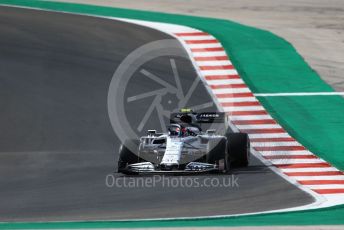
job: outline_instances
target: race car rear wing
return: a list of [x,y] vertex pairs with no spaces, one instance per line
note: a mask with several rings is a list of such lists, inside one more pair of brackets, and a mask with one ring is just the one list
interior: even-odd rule
[[170,124],[177,123],[226,123],[226,116],[224,112],[203,112],[199,113],[191,112],[181,112],[179,113],[171,113],[170,120]]

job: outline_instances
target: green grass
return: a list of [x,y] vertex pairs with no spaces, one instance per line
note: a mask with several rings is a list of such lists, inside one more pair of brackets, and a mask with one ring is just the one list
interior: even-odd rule
[[112,221],[68,222],[34,223],[0,223],[0,229],[61,229],[66,228],[70,229],[83,228],[137,228],[160,227],[177,227],[181,226],[186,227],[229,226],[258,226],[297,225],[343,225],[343,215],[344,205],[335,207],[306,211],[301,211],[285,213],[265,214],[246,216],[219,218],[208,218],[196,220],[172,220],[150,221]]
[[[179,24],[196,28],[210,33],[220,40],[243,79],[255,93],[294,92],[333,92],[332,88],[320,79],[319,75],[314,71],[310,67],[289,43],[283,39],[269,32],[246,26],[226,20],[142,11],[96,6],[28,0],[0,0],[0,4],[10,4],[51,10],[94,15],[119,17]],[[342,97],[336,96],[313,96],[309,97],[281,97],[259,98],[275,119],[299,141],[313,152],[340,169],[344,170],[344,147],[342,143],[344,139],[344,101]],[[0,224],[0,228],[42,228],[113,227],[200,226],[269,225],[295,225],[344,224],[344,205],[319,210],[272,214],[264,214],[242,217],[234,217],[215,219],[172,221],[113,222],[85,222],[28,224],[24,223]]]

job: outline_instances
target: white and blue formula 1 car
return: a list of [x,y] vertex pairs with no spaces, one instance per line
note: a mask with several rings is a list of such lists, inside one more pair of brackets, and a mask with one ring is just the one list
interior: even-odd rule
[[[214,172],[221,173],[226,173],[233,168],[248,166],[250,157],[250,143],[247,133],[233,133],[229,132],[223,127],[228,127],[227,121],[225,113],[214,112],[196,113],[188,109],[184,109],[179,113],[172,113],[168,129],[168,133],[159,133],[155,130],[148,130],[148,135],[140,137],[140,140],[126,140],[121,146],[119,151],[118,172],[125,174],[160,173],[166,174]],[[213,127],[217,125],[220,129],[209,129],[203,132],[201,128],[203,123],[209,124]]]

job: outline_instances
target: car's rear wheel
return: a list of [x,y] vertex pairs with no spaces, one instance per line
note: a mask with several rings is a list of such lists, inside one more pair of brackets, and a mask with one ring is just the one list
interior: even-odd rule
[[140,159],[137,153],[138,153],[139,147],[139,141],[137,140],[126,140],[120,147],[118,165],[118,172],[123,172],[128,164],[140,163]]
[[249,139],[248,134],[244,133],[227,133],[227,139],[228,143],[227,145],[228,159],[227,163],[228,161],[229,168],[235,168],[244,167],[248,166],[250,158],[250,143]]

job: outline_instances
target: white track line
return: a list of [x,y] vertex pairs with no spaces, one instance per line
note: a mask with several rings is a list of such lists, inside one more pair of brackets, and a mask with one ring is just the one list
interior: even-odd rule
[[214,40],[215,38],[213,36],[209,35],[204,35],[200,36],[177,36],[180,38],[184,40],[184,41],[197,40]]
[[284,168],[280,170],[287,173],[290,172],[320,172],[335,171],[339,171],[339,170],[333,167],[321,167],[317,168]]
[[255,124],[253,125],[236,125],[237,128],[241,130],[242,129],[264,129],[279,128],[283,128],[278,124]]
[[[207,80],[207,83],[210,85],[220,85],[235,84],[245,84],[243,80],[241,79],[223,79],[221,80]],[[251,98],[255,98],[255,99],[257,98],[253,97]]]
[[[197,60],[196,63],[200,66],[219,66],[228,65],[232,65],[232,64],[229,60],[225,60],[209,61]],[[237,80],[241,80],[242,81],[241,79],[237,79]]]
[[256,147],[268,147],[285,146],[302,146],[301,144],[296,141],[288,141],[284,142],[253,142],[252,141],[251,146]]
[[232,94],[241,93],[246,93],[250,92],[249,88],[228,88],[223,89],[213,89],[211,90],[215,93],[213,94],[223,94],[228,93]]
[[230,114],[229,119],[233,121],[246,120],[260,120],[271,119],[273,118],[269,115],[231,115]]
[[317,180],[344,180],[344,176],[342,175],[337,175],[333,176],[289,176],[299,181]]
[[254,102],[259,101],[254,97],[248,97],[244,98],[217,98],[217,99],[220,103],[223,102],[221,103],[226,102]]
[[226,52],[224,51],[216,51],[214,52],[194,52],[192,53],[193,57],[207,57],[222,56],[227,56]]
[[220,70],[201,70],[201,72],[204,76],[211,75],[236,75],[239,73],[236,70],[232,69],[222,69]]
[[344,184],[328,184],[324,185],[306,185],[308,188],[313,189],[344,189]]
[[290,138],[291,136],[287,133],[267,133],[265,134],[249,134],[249,137],[252,138]]
[[261,106],[239,106],[241,107],[233,106],[224,106],[223,108],[225,112],[238,111],[260,111],[265,109]]
[[344,92],[299,92],[297,93],[260,93],[254,94],[255,96],[260,97],[267,97],[284,96],[327,96],[340,95],[344,95]]
[[315,163],[325,163],[325,161],[321,159],[271,159],[272,164],[277,165],[292,164]]
[[[187,44],[188,47],[192,49],[207,48],[219,48],[223,46],[219,43],[210,43],[208,44]],[[216,52],[212,52],[210,53],[214,53]],[[185,42],[184,43],[185,45]]]
[[311,156],[314,155],[310,152],[306,150],[291,150],[293,151],[287,150],[289,151],[258,151],[264,156],[281,156],[282,159],[284,157],[282,156],[289,157],[287,156],[300,155],[307,155]]

